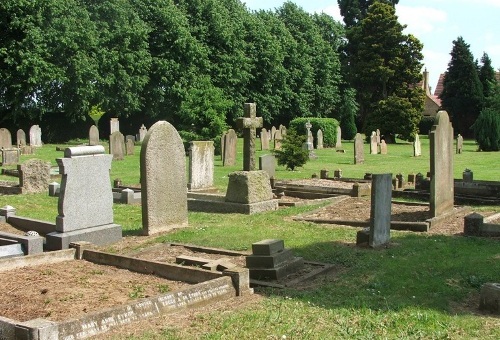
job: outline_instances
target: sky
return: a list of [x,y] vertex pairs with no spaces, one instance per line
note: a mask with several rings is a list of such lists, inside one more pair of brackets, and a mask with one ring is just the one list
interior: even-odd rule
[[[429,71],[429,82],[431,86],[431,91],[434,91],[440,74],[446,72],[450,59],[450,55],[453,45],[453,41],[462,36],[466,43],[470,45],[470,49],[475,59],[480,60],[484,52],[488,54],[496,71],[500,70],[500,0],[400,0],[395,10],[400,22],[408,26],[403,33],[415,35],[423,44],[424,66]],[[324,12],[343,23],[336,0],[291,0],[308,12]],[[285,0],[241,0],[251,10],[279,8]]]

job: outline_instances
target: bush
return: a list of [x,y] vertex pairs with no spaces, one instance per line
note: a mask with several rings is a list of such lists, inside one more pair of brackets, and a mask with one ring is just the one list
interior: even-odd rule
[[326,147],[335,147],[336,129],[338,125],[339,127],[339,122],[333,118],[312,118],[296,118],[291,121],[289,125],[291,129],[295,130],[298,134],[302,134],[307,137],[307,128],[306,130],[305,125],[309,120],[312,126],[311,131],[314,137],[316,135],[318,130],[321,129],[323,133],[323,145]]
[[305,135],[298,135],[294,129],[288,129],[287,133],[284,137],[281,150],[274,150],[274,154],[276,157],[279,165],[282,165],[289,169],[293,171],[296,167],[300,167],[304,165],[309,159],[309,151],[302,148],[303,143],[307,140]]
[[341,122],[341,128],[342,134],[341,138],[345,140],[353,140],[357,132],[357,129],[355,121],[355,117],[351,115],[352,116],[346,116]]
[[418,126],[419,132],[419,134],[427,135],[429,134],[432,127],[435,123],[435,117],[427,116],[423,116]]
[[474,132],[476,141],[479,145],[480,150],[485,151],[500,151],[500,112],[497,111],[491,108],[487,108],[482,110],[479,115],[472,127]]

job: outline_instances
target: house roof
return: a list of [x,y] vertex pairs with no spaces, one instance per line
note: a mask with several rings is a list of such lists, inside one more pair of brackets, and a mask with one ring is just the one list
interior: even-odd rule
[[438,98],[441,94],[443,90],[443,85],[445,73],[441,73],[439,77],[438,82],[434,91],[434,97]]

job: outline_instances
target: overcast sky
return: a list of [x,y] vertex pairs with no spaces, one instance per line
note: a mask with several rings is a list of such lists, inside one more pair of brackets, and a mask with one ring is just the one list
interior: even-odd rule
[[[440,73],[445,72],[449,63],[453,42],[457,37],[462,36],[476,59],[480,59],[485,51],[489,56],[496,71],[500,69],[500,0],[400,0],[396,10],[400,23],[408,25],[405,32],[415,35],[423,44],[424,63],[430,74],[430,83],[433,92]],[[297,5],[310,12],[324,12],[341,21],[342,21],[336,0],[293,0]],[[285,0],[242,0],[250,10],[265,9],[274,9],[280,7]]]

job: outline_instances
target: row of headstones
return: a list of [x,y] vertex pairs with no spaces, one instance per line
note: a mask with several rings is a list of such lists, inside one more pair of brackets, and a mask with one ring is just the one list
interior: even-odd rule
[[[125,155],[133,155],[135,148],[135,140],[142,142],[144,139],[147,132],[147,128],[143,124],[139,130],[137,136],[130,135],[124,136],[119,130],[119,123],[118,118],[111,118],[111,128],[112,132],[109,138],[110,154],[114,155],[113,156],[113,160],[123,160]],[[89,146],[99,145],[100,141],[98,126],[92,125],[89,130]]]
[[[29,138],[30,146],[34,147],[38,147],[42,146],[42,142],[41,137],[42,134],[41,129],[38,125],[33,125],[30,129],[29,134]],[[9,149],[13,147],[12,140],[12,136],[9,130],[5,128],[0,128],[0,148]],[[17,139],[16,146],[19,147],[27,146],[26,134],[23,129],[19,129],[16,134]]]
[[274,144],[273,148],[276,150],[280,150],[282,141],[287,132],[286,126],[280,125],[279,129],[277,129],[273,126],[269,132],[263,127],[260,134],[261,150],[270,150],[270,142],[273,140]]

